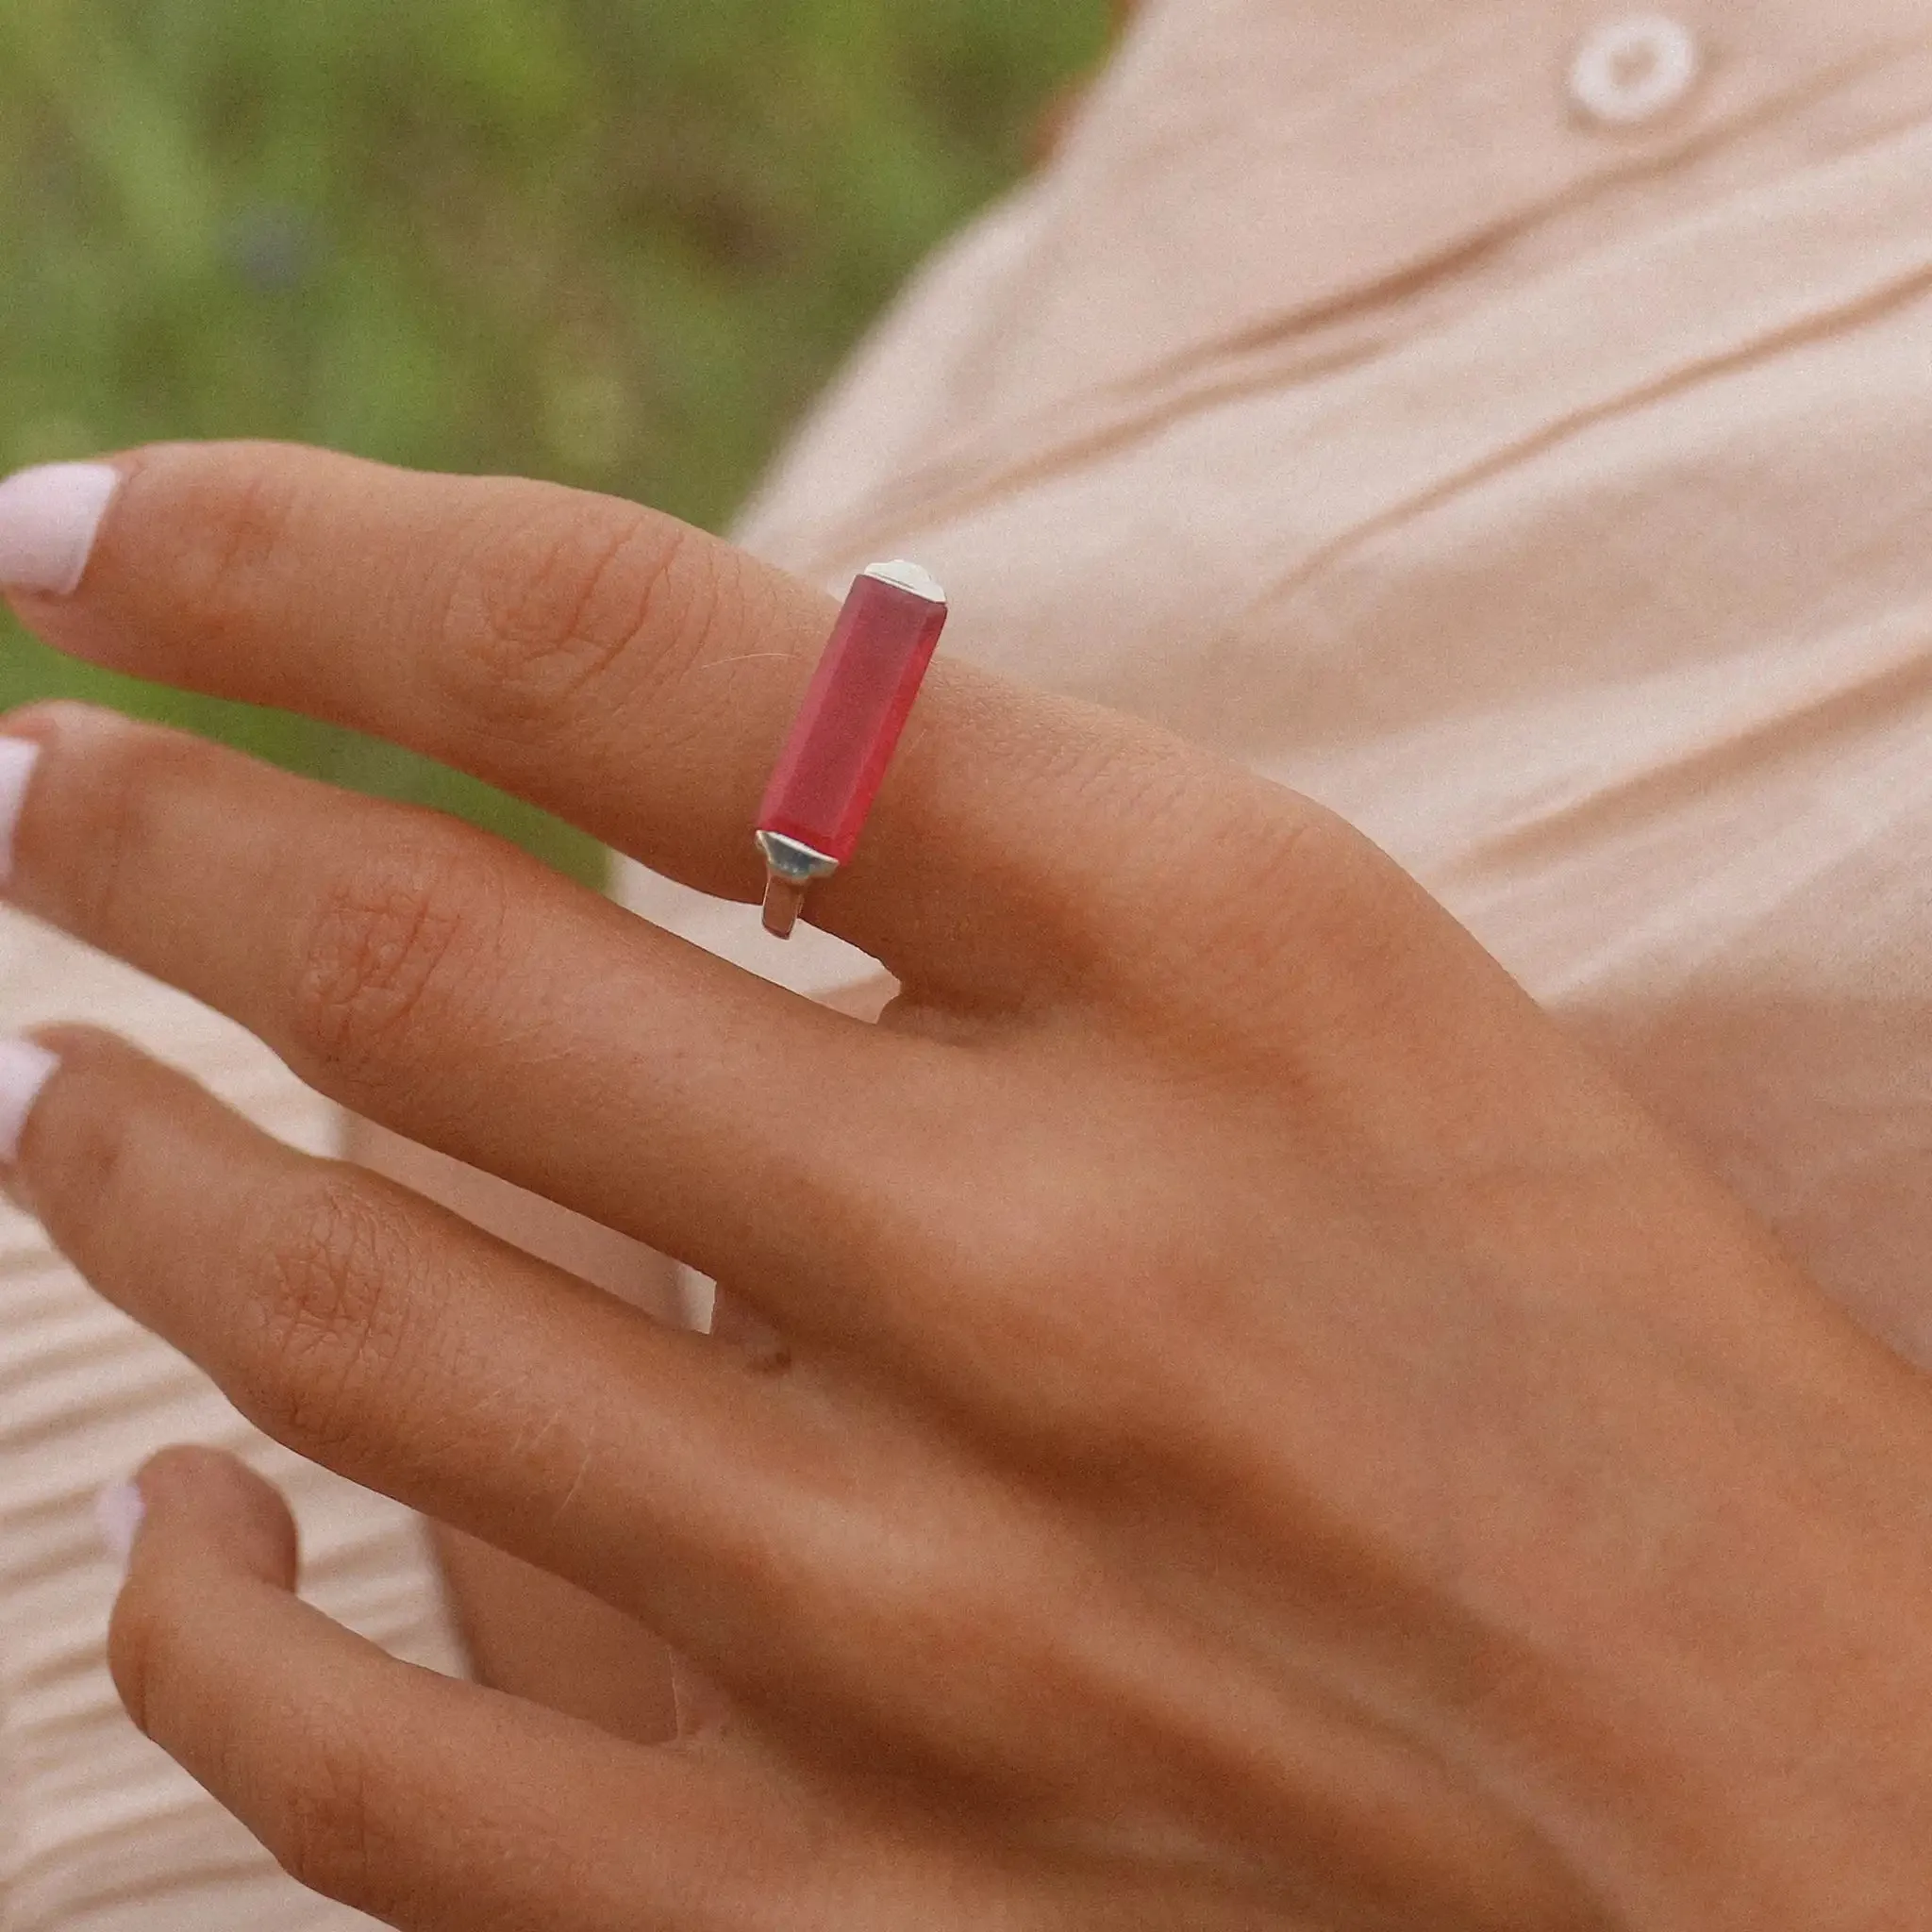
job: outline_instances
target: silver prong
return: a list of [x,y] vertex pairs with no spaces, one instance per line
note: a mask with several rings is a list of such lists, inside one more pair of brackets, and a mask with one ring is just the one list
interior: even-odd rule
[[772,872],[769,875],[762,906],[762,924],[768,933],[780,940],[790,940],[803,911],[808,891],[807,884]]
[[762,918],[765,929],[775,938],[790,939],[802,913],[810,884],[830,875],[839,869],[839,861],[779,834],[761,830],[755,835],[768,869],[768,882],[763,903]]

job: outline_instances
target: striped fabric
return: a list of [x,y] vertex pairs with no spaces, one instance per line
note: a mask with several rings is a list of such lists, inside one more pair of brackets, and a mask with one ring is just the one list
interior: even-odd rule
[[[417,1522],[408,1512],[297,1459],[246,1424],[199,1373],[93,1295],[23,1214],[0,1208],[0,1928],[11,1932],[330,1932],[373,1923],[297,1889],[251,1839],[128,1723],[105,1668],[104,1635],[116,1578],[93,1524],[93,1495],[170,1441],[199,1441],[236,1450],[278,1483],[293,1504],[305,1537],[305,1593],[330,1613],[400,1655],[447,1672],[461,1667],[434,1564]],[[188,1069],[270,1131],[310,1151],[330,1151],[333,1111],[238,1027],[11,912],[0,913],[0,1008],[9,1030],[58,1018],[107,1025]]]

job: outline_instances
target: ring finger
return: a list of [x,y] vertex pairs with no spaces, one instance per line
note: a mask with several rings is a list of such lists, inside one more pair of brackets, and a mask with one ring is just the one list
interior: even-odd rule
[[[175,445],[124,456],[98,535],[75,537],[85,568],[55,578],[56,595],[13,587],[22,616],[58,648],[135,675],[346,723],[430,754],[542,806],[671,875],[720,896],[756,897],[761,879],[749,836],[760,790],[835,613],[822,593],[697,531],[631,504],[530,482],[421,475],[314,451],[266,445]],[[1052,702],[943,663],[936,669],[859,858],[814,896],[814,917],[910,977],[972,992],[977,1004],[1108,949],[1061,930],[1116,900],[1124,923],[1133,916],[1108,791],[1145,803],[1159,741],[1080,733]],[[32,510],[40,486],[33,472],[0,488],[0,570],[7,566],[7,504]],[[1068,757],[1084,736],[1113,782]],[[1070,789],[1089,809],[1067,812]]]

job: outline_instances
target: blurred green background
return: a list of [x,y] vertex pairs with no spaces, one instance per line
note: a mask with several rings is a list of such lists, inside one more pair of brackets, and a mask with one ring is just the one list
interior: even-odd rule
[[[0,471],[158,438],[288,437],[420,467],[539,475],[630,496],[714,528],[723,525],[790,423],[924,251],[1023,170],[1041,107],[1102,51],[1106,0],[0,0]],[[588,878],[599,862],[587,841],[457,775],[325,726],[142,688],[62,663],[0,618],[0,703],[75,693],[214,732],[266,757],[358,787],[464,812]]]

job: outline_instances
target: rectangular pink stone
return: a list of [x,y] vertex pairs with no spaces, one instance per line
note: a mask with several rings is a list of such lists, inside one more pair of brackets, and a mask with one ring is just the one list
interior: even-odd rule
[[948,617],[948,605],[868,574],[856,579],[768,786],[757,829],[784,836],[841,865],[852,857]]

